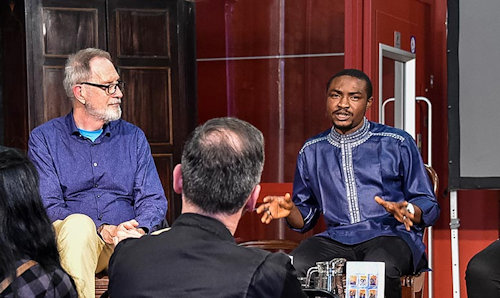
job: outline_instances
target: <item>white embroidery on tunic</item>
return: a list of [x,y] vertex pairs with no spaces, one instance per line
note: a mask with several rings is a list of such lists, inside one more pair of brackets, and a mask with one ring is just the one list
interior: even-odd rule
[[350,220],[351,223],[355,223],[360,221],[360,215],[358,198],[357,194],[356,183],[352,161],[352,147],[350,143],[347,143],[342,140],[341,143],[342,167],[344,175],[344,181],[346,190],[346,194],[349,208]]
[[299,152],[299,155],[302,154],[305,148],[311,145],[324,140],[328,138],[327,137],[326,135],[325,137],[323,137],[311,140],[305,143],[302,147]]
[[[301,155],[307,146],[326,140],[335,147],[340,148],[342,160],[342,168],[346,192],[346,197],[349,209],[350,222],[353,224],[361,221],[357,188],[353,162],[353,149],[365,142],[373,136],[391,137],[402,142],[406,139],[404,137],[395,133],[383,132],[374,133],[369,131],[370,127],[369,121],[364,117],[364,122],[362,127],[353,133],[348,135],[342,135],[335,131],[333,127],[328,135],[326,136],[311,140],[305,143],[299,152]],[[305,222],[310,221],[316,210],[311,209],[309,213],[305,218]]]
[[379,132],[381,133],[370,133],[373,135],[378,136],[382,136],[391,137],[400,141],[402,142],[406,139],[402,136],[394,133],[383,132]]

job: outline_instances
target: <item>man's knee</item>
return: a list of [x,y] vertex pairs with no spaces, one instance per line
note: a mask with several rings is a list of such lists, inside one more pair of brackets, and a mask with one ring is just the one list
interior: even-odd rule
[[53,223],[56,230],[56,235],[58,243],[70,242],[74,245],[80,245],[93,238],[97,237],[96,227],[92,219],[86,215],[82,214],[72,214],[67,217],[63,220],[59,222]]

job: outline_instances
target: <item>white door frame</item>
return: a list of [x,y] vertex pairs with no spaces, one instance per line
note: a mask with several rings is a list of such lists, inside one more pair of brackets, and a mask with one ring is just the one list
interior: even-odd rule
[[415,98],[416,64],[416,58],[415,54],[393,47],[380,43],[379,46],[379,119],[382,119],[383,88],[383,58],[385,57],[395,60],[394,112],[394,126],[404,130],[410,134],[415,139]]

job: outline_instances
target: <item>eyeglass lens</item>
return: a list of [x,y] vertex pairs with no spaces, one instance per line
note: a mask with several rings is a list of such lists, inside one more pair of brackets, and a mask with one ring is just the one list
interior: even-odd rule
[[124,82],[122,81],[118,81],[117,84],[110,84],[108,88],[108,93],[110,94],[114,94],[116,91],[118,86],[122,92],[124,87]]

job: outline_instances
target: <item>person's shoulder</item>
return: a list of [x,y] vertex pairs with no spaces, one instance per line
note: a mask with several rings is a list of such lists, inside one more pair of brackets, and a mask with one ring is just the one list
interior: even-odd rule
[[51,266],[50,268],[46,269],[37,263],[31,267],[23,274],[19,276],[16,280],[18,294],[22,297],[33,297],[41,295],[44,297],[53,295],[56,297],[78,297],[75,285],[72,279],[65,271],[58,267]]
[[289,263],[291,264],[291,257],[284,253],[279,252],[275,253],[270,253],[270,254],[266,256],[266,263],[278,265],[283,268],[287,268],[286,267],[285,265]]
[[111,130],[119,133],[122,135],[137,136],[141,137],[145,136],[145,134],[141,128],[127,121],[122,119],[118,119],[109,123]]
[[313,136],[306,140],[306,141],[303,145],[300,151],[300,153],[304,151],[306,148],[320,144],[324,142],[328,142],[328,135],[330,134],[331,130],[332,129],[328,129],[318,134]]
[[269,297],[306,297],[302,291],[301,286],[297,278],[294,267],[292,266],[290,257],[283,253],[280,252],[276,253],[272,253],[268,254],[256,272],[253,281],[254,287],[250,288],[252,292],[253,296],[262,297],[264,296]]
[[235,249],[239,250],[242,254],[245,254],[250,256],[252,255],[258,257],[260,257],[264,259],[267,256],[271,254],[271,252],[259,248],[251,247],[247,247],[238,245],[236,246],[230,243],[227,243],[228,246],[235,247]]
[[407,132],[401,129],[378,123],[370,121],[370,133],[375,136],[379,137],[383,139],[392,139],[396,141],[403,142],[408,141],[406,140],[411,140],[412,138]]
[[51,119],[44,123],[36,127],[32,130],[31,134],[35,135],[40,134],[54,133],[55,130],[68,129],[67,119],[68,115],[64,116],[63,116]]
[[262,266],[275,268],[276,270],[283,271],[280,269],[286,269],[286,264],[291,263],[291,259],[288,255],[281,252],[270,252],[262,249],[250,247],[241,247],[241,249],[244,249],[243,254],[246,254],[248,257],[248,259],[255,259],[253,260],[260,259]]
[[306,140],[306,143],[313,141],[320,140],[322,140],[326,138],[329,134],[331,132],[331,128],[330,128],[323,131],[322,132],[315,135]]

